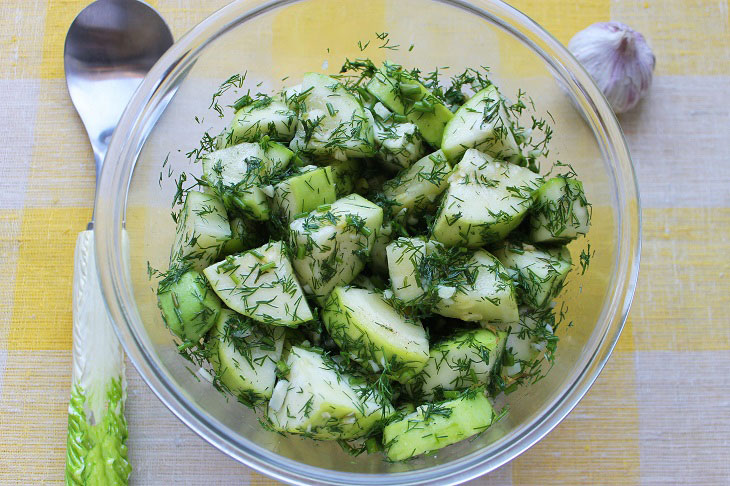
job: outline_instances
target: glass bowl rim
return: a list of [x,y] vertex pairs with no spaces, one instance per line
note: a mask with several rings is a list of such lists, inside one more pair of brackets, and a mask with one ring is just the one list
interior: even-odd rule
[[133,171],[142,146],[175,89],[169,81],[190,68],[204,48],[224,33],[266,12],[306,0],[242,0],[228,5],[209,16],[180,39],[167,51],[145,78],[125,111],[111,141],[96,195],[95,241],[99,275],[106,304],[125,351],[145,382],[165,405],[184,423],[210,444],[242,463],[275,479],[294,484],[456,484],[478,477],[508,462],[532,446],[563,420],[590,388],[610,356],[626,321],[637,283],[641,243],[641,218],[638,185],[626,142],[615,115],[595,83],[564,46],[530,18],[500,0],[432,0],[477,15],[513,35],[547,63],[579,100],[584,115],[590,115],[595,135],[606,139],[603,144],[598,140],[606,159],[611,161],[618,205],[618,245],[616,252],[615,288],[607,308],[604,301],[604,322],[609,321],[582,369],[575,373],[573,381],[530,422],[515,429],[491,446],[444,464],[408,472],[370,474],[345,472],[310,466],[274,453],[237,434],[195,405],[170,382],[150,351],[145,348],[134,327],[142,325],[131,290],[131,278],[122,255],[126,198]]

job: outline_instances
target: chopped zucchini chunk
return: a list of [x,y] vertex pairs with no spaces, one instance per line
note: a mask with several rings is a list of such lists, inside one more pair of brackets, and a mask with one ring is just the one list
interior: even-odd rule
[[387,260],[392,289],[395,296],[406,303],[415,300],[426,292],[421,285],[420,273],[420,265],[428,250],[427,240],[423,237],[415,237],[409,238],[401,237],[390,243],[387,247]]
[[385,301],[380,293],[353,287],[336,287],[329,296],[322,313],[322,319],[330,335],[341,349],[371,371],[377,372],[383,370],[394,379],[404,382],[422,370],[428,358],[428,342],[425,331],[420,321],[409,318],[403,315]]
[[333,203],[336,199],[334,178],[329,167],[306,166],[299,173],[275,185],[272,206],[273,211],[279,215],[287,224],[303,213],[308,213],[321,205]]
[[405,208],[408,212],[413,211],[419,212],[434,207],[439,196],[448,186],[448,178],[452,168],[441,151],[437,151],[420,159],[409,168],[402,171],[393,179],[386,182],[383,187],[383,194],[389,202],[389,209],[392,215],[398,214]]
[[531,208],[530,225],[530,239],[536,243],[556,243],[567,242],[587,233],[590,226],[590,205],[586,199],[581,181],[563,176],[558,176],[548,180],[540,187],[535,196],[535,202]]
[[290,224],[291,238],[294,257],[293,265],[306,293],[314,295],[321,304],[335,286],[349,284],[362,270],[373,246],[377,230],[382,224],[383,215],[380,207],[356,194],[352,194],[336,201],[328,208],[322,208],[311,212],[308,216],[297,219]]
[[490,85],[475,94],[463,105],[456,112],[445,128],[441,145],[442,150],[449,160],[455,160],[471,147],[496,158],[506,159],[520,153],[514,134],[514,122],[509,115],[504,100],[495,85]]
[[228,256],[225,260],[206,268],[204,272],[214,290],[227,306],[236,311],[257,321],[273,325],[295,327],[301,323],[311,320],[313,316],[289,261],[285,254],[283,242],[272,242],[258,248],[235,256]]
[[213,338],[216,355],[211,361],[220,380],[242,403],[253,406],[270,398],[273,390],[276,378],[276,363],[280,359],[284,343],[284,329],[257,325],[253,320],[228,309],[223,309],[218,317]]
[[269,403],[268,417],[273,426],[280,430],[319,439],[352,439],[364,436],[394,413],[393,407],[379,392],[363,381],[341,371],[330,358],[318,352],[295,346],[291,348],[287,361],[288,372],[286,378],[278,382]]
[[275,141],[288,142],[293,138],[297,125],[297,113],[288,106],[283,93],[272,97],[266,96],[253,100],[247,105],[236,111],[229,129],[230,134],[226,140],[225,147],[243,142],[253,142],[258,140],[264,135]]
[[459,332],[459,333],[434,345],[429,352],[429,359],[423,371],[408,384],[412,396],[432,399],[435,393],[454,390],[461,390],[476,385],[485,385],[489,384],[495,366],[502,358],[508,333],[504,331],[494,332],[487,329],[478,329]]
[[421,405],[412,413],[386,426],[383,432],[383,440],[386,453],[391,461],[402,461],[424,453],[437,450],[470,437],[486,430],[493,422],[494,412],[491,404],[484,394],[484,390],[479,388],[466,391],[457,398],[449,401]]
[[453,115],[449,109],[425,87],[401,66],[386,62],[380,70],[376,71],[366,88],[374,96],[389,109],[397,114],[404,116],[410,122],[416,125],[424,139],[433,146],[440,147],[444,131],[444,128]]
[[306,73],[303,78],[301,100],[301,111],[296,133],[290,144],[292,150],[322,156],[330,156],[340,160],[350,157],[369,157],[375,153],[373,128],[369,121],[362,104],[335,79],[318,73]]
[[478,250],[472,253],[459,267],[454,268],[451,277],[451,282],[439,285],[438,294],[441,298],[433,311],[437,314],[467,321],[492,322],[516,322],[518,318],[518,311],[515,290],[510,277],[501,263],[494,256],[483,250]]
[[225,208],[221,199],[215,195],[194,191],[189,191],[186,196],[184,205],[177,218],[176,240],[172,248],[170,261],[172,266],[177,260],[197,270],[201,270],[217,260],[218,256],[231,238],[231,228]]
[[339,160],[333,159],[326,163],[330,167],[335,183],[336,194],[338,198],[346,196],[354,192],[356,180],[360,177],[360,162],[356,159]]
[[520,317],[519,322],[510,325],[505,347],[505,352],[509,360],[502,368],[503,375],[512,377],[516,375],[529,376],[535,376],[541,374],[540,366],[544,356],[550,357],[555,350],[558,339],[554,333],[555,315],[548,309],[535,312],[523,307],[520,311]]
[[157,292],[158,306],[161,310],[163,319],[171,331],[185,341],[197,343],[200,339],[215,323],[222,306],[220,300],[210,287],[205,277],[199,272],[195,270],[189,270],[181,274],[173,268],[165,279],[160,281]]
[[284,170],[292,159],[293,153],[285,147],[277,143],[264,140],[259,143],[244,143],[210,153],[202,159],[204,181],[221,197],[226,207],[240,211],[246,216],[256,220],[267,220],[269,216],[269,209],[266,197],[261,188],[262,183],[268,178]]
[[502,239],[519,225],[533,202],[533,195],[542,181],[541,177],[529,170],[510,163],[496,161],[492,158],[474,149],[468,149],[449,178],[449,187],[440,207],[432,232],[434,238],[447,246],[464,245],[473,249]]
[[384,162],[388,167],[396,169],[402,169],[410,167],[413,163],[424,155],[424,151],[423,141],[419,131],[415,124],[409,123],[402,123],[386,122],[376,119],[375,122],[375,141],[378,148],[377,157]]
[[505,242],[501,247],[495,250],[494,254],[507,269],[507,273],[512,276],[519,300],[524,304],[533,309],[541,309],[547,307],[551,302],[562,290],[564,281],[572,266],[572,262],[569,250],[565,247],[553,248],[537,248],[529,244]]
[[259,246],[264,242],[263,230],[258,222],[242,217],[237,217],[230,221],[231,237],[223,246],[220,256],[224,256],[241,252],[245,250]]

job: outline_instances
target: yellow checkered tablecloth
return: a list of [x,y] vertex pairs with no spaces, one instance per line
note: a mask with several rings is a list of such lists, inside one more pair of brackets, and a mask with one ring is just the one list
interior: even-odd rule
[[[730,484],[730,232],[730,35],[727,0],[517,0],[513,3],[565,42],[578,30],[595,21],[622,20],[647,35],[657,55],[656,77],[650,96],[639,108],[621,118],[637,168],[643,205],[644,234],[641,276],[630,319],[613,356],[591,391],[568,418],[541,442],[511,463],[473,484],[616,484],[653,483]],[[85,133],[70,103],[63,78],[62,47],[67,27],[87,0],[1,0],[0,7],[0,137],[0,273],[5,276],[0,291],[0,484],[37,484],[62,482],[71,363],[71,289],[74,243],[90,216],[94,185],[93,159]],[[152,394],[129,365],[130,451],[134,484],[274,484],[213,449],[180,423]],[[154,2],[178,36],[221,5],[220,0],[159,0]]]

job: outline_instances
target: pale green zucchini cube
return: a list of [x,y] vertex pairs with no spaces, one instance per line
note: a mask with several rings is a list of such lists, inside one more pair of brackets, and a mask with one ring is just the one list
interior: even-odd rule
[[259,322],[277,326],[295,327],[304,322],[312,320],[313,316],[286,253],[282,242],[271,242],[265,245],[238,255],[225,257],[226,259],[205,269],[204,273],[215,292],[228,307]]
[[435,207],[437,198],[448,188],[448,178],[451,172],[451,167],[441,151],[437,151],[420,159],[409,168],[402,171],[394,178],[386,182],[383,187],[383,194],[391,203],[390,208],[391,214],[396,215],[405,209],[409,212],[420,212]]
[[243,403],[250,406],[268,400],[271,396],[276,380],[276,364],[281,356],[285,338],[284,329],[259,325],[252,320],[229,309],[223,309],[218,318],[212,338],[216,356],[211,362],[218,378],[225,387]]
[[548,180],[538,190],[535,195],[535,201],[530,212],[530,239],[536,243],[565,243],[587,233],[590,226],[591,207],[586,199],[581,181],[563,176],[558,176]]
[[288,372],[285,379],[279,380],[270,399],[267,415],[272,425],[278,430],[324,440],[343,439],[353,439],[367,435],[375,427],[394,413],[393,405],[369,385],[340,370],[332,360],[318,352],[295,346],[291,348],[287,360]]
[[172,266],[177,261],[197,270],[201,270],[217,260],[219,255],[232,236],[231,229],[225,207],[221,199],[215,195],[191,190],[187,192],[183,208],[177,216],[176,238],[171,253],[170,261]]
[[543,180],[540,176],[525,168],[509,163],[496,161],[492,158],[474,149],[468,149],[449,178],[449,187],[439,209],[432,231],[432,237],[447,246],[465,245],[470,248],[476,248],[501,240],[520,224],[533,202],[533,195]]
[[494,417],[493,407],[484,394],[483,389],[469,390],[453,400],[435,403],[428,403],[420,406],[412,413],[387,425],[383,432],[383,441],[387,457],[392,461],[402,461],[429,452],[437,450],[473,436],[486,430],[492,424]]
[[287,224],[303,213],[308,213],[321,205],[333,203],[336,199],[335,183],[330,167],[323,167],[307,166],[302,169],[300,173],[294,175],[275,185],[271,208]]
[[401,382],[405,382],[422,369],[428,358],[428,342],[425,330],[419,320],[408,318],[385,301],[379,292],[352,287],[336,287],[329,296],[322,311],[322,319],[330,335],[341,350],[351,356],[370,372],[387,371],[388,375]]
[[369,157],[375,153],[373,129],[361,103],[336,80],[326,75],[315,73],[305,73],[302,84],[303,110],[299,116],[299,121],[295,135],[290,144],[292,150],[320,156],[330,156],[340,160],[348,158]]
[[311,212],[308,216],[297,219],[290,224],[291,247],[293,252],[293,265],[306,293],[315,296],[321,304],[335,286],[349,284],[363,269],[372,249],[377,231],[382,225],[383,215],[380,207],[356,194],[352,194],[336,201],[328,208]]
[[519,300],[524,304],[533,309],[541,309],[549,306],[553,299],[557,297],[563,287],[564,280],[572,267],[571,255],[567,247],[549,248],[538,248],[532,245],[523,243],[506,242],[495,250],[494,254],[506,268],[508,273],[513,279]]
[[454,116],[445,127],[441,147],[443,152],[449,160],[455,160],[468,149],[473,148],[496,158],[506,159],[520,153],[514,134],[515,123],[506,108],[506,102],[502,97],[495,85],[490,85],[475,94],[455,112]]
[[163,319],[170,330],[183,340],[197,343],[200,339],[215,323],[222,306],[220,300],[210,287],[205,277],[199,272],[191,269],[181,274],[182,269],[177,269],[173,267],[165,278],[159,283],[157,291],[158,305],[161,311]]

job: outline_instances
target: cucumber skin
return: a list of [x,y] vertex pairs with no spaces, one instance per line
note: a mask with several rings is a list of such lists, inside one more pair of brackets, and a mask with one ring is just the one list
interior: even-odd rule
[[210,287],[208,282],[202,274],[195,270],[188,270],[174,282],[164,287],[158,287],[158,306],[162,313],[163,320],[172,332],[182,339],[197,343],[204,334],[214,325],[222,307],[222,303]]

